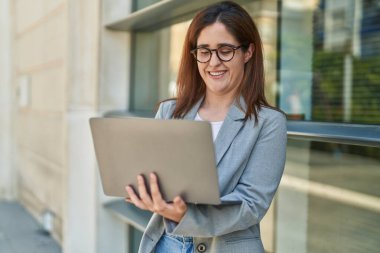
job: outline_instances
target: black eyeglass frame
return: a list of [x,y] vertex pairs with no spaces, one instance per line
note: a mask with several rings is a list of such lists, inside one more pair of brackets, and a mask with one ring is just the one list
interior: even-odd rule
[[[216,49],[212,49],[205,47],[201,46],[191,50],[190,52],[198,62],[202,63],[206,63],[210,61],[212,57],[212,53],[214,50],[219,60],[223,62],[227,62],[231,61],[234,57],[235,53],[235,51],[243,47],[243,48],[247,46],[243,44],[238,46],[228,45],[221,45],[217,48]],[[219,56],[218,51],[218,50],[223,47],[228,47],[232,49],[233,51],[232,57],[228,60],[224,60]],[[204,49],[209,51],[210,52],[210,56],[208,60],[206,61],[202,61],[198,60],[196,52],[199,49]]]

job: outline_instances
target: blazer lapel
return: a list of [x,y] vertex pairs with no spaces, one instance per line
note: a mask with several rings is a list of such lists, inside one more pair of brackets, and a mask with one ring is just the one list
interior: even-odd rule
[[[235,101],[231,106],[227,115],[220,129],[214,144],[215,148],[216,161],[216,165],[218,165],[222,158],[234,139],[237,134],[244,124],[244,118],[245,114],[238,106]],[[246,104],[241,103],[242,106]]]
[[194,120],[198,111],[198,110],[200,106],[203,101],[203,97],[204,98],[203,96],[191,109],[184,117],[183,119],[188,120]]
[[[229,111],[220,129],[214,144],[215,149],[216,161],[216,165],[218,165],[221,159],[231,144],[237,134],[244,124],[244,120],[245,114],[243,110],[239,108],[237,101],[235,101],[230,107]],[[185,116],[184,119],[189,120],[194,120],[194,119],[203,100],[203,96]],[[246,105],[243,98],[240,96],[240,104],[243,109],[245,109]]]

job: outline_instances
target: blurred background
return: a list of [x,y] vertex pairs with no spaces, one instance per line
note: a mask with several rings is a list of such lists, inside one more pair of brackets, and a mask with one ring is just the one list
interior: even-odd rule
[[[132,116],[152,117],[157,102],[162,99],[175,96],[175,85],[183,40],[191,18],[200,8],[218,1],[208,0],[33,0],[0,0],[0,252],[63,252],[67,253],[136,252],[139,240],[151,214],[137,210],[118,199],[104,196],[93,149],[88,119],[95,116]],[[256,22],[263,40],[266,72],[266,94],[270,101],[288,114],[288,143],[285,173],[275,199],[261,225],[263,241],[267,252],[285,253],[354,252],[379,252],[380,239],[380,0],[242,0],[237,2],[243,5]]]

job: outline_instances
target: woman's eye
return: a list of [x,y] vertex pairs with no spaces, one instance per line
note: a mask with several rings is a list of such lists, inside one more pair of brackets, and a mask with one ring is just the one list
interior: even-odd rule
[[222,48],[224,49],[220,49],[219,52],[220,53],[226,55],[226,54],[230,54],[233,50],[229,48]]

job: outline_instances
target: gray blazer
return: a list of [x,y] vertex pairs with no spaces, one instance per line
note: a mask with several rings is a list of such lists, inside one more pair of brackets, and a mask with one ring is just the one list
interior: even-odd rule
[[[287,136],[286,131],[286,119],[283,114],[275,110],[264,107],[259,112],[257,126],[254,117],[244,123],[245,113],[239,109],[237,105],[232,104],[214,143],[215,147],[218,176],[222,204],[217,206],[188,204],[188,209],[181,221],[176,226],[157,214],[153,215],[144,233],[140,244],[139,253],[147,253],[154,252],[155,246],[166,228],[167,233],[194,237],[194,252],[198,252],[197,248],[200,243],[204,245],[207,253],[264,253],[263,245],[261,240],[259,223],[269,207],[279,184],[284,168]],[[175,100],[162,102],[155,118],[164,119],[171,119],[175,104]],[[202,99],[186,114],[185,119],[194,120]],[[245,105],[241,98],[241,103],[244,109]]]

